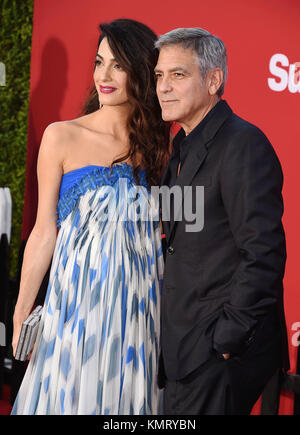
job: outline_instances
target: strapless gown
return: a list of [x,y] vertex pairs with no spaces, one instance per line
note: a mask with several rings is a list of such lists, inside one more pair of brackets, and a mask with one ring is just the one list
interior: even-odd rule
[[11,414],[100,414],[115,415],[159,414],[161,396],[156,380],[160,340],[160,297],[162,285],[163,261],[158,205],[147,187],[144,169],[139,172],[140,187],[135,183],[131,166],[125,162],[111,167],[86,166],[63,175],[57,209],[59,229],[51,267],[49,282],[40,325],[35,346]]

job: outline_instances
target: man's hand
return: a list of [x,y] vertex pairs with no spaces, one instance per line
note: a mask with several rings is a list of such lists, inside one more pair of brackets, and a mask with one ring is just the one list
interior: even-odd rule
[[222,354],[223,358],[226,360],[230,358],[230,353],[225,353],[227,354]]

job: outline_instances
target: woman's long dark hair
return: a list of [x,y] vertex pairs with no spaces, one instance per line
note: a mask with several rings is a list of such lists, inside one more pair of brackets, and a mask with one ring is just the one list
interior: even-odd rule
[[[120,162],[129,158],[133,166],[135,178],[138,182],[137,174],[140,167],[145,168],[148,185],[154,185],[158,184],[169,154],[170,130],[170,124],[163,121],[161,117],[161,110],[157,96],[154,72],[158,57],[158,51],[153,47],[157,37],[153,31],[142,23],[128,19],[118,19],[108,23],[104,23],[100,25],[101,34],[98,43],[98,48],[102,40],[106,37],[110,47],[117,61],[127,74],[127,91],[131,107],[127,127],[129,134],[130,147],[127,155],[115,160],[112,164]],[[89,114],[99,109],[98,93],[94,85],[83,107],[82,114]],[[137,152],[141,155],[141,163],[137,163]]]

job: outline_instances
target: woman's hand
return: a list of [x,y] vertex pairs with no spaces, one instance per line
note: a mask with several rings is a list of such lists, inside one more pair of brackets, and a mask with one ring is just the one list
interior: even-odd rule
[[12,341],[13,355],[15,358],[17,346],[21,330],[22,326],[22,322],[19,321],[14,319],[13,326],[13,336]]
[[29,314],[25,313],[21,314],[17,310],[16,308],[14,313],[13,320],[13,336],[12,341],[13,355],[15,358],[19,338],[23,322],[25,321]]

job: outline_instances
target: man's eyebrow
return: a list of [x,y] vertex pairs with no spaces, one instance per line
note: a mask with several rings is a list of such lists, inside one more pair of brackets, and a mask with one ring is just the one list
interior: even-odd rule
[[[167,70],[167,72],[176,72],[181,71],[179,72],[184,72],[188,73],[188,70],[185,68],[181,66],[176,66],[174,67],[170,68],[172,69]],[[163,72],[158,68],[154,68],[154,72]]]

